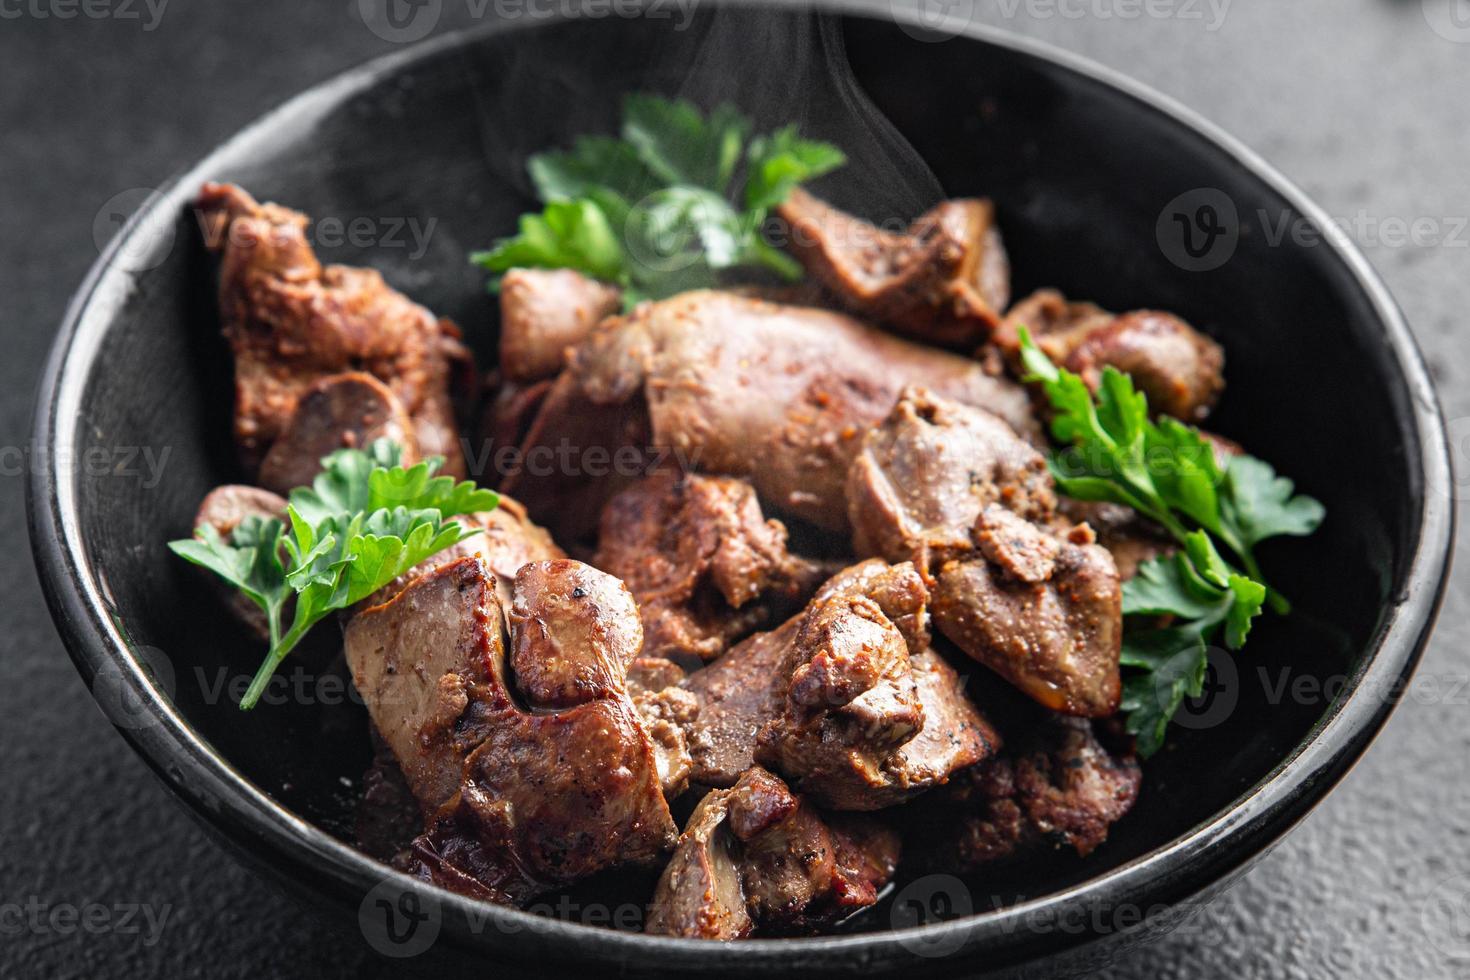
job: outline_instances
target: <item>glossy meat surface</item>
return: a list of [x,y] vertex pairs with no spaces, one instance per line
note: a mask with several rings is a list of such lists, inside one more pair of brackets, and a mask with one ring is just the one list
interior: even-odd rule
[[733,788],[710,791],[693,813],[654,894],[645,930],[651,934],[726,941],[756,935],[783,935],[810,932],[872,905],[898,865],[899,840],[893,832],[870,820],[852,817],[827,818],[770,772],[755,767],[745,772]]
[[[724,656],[689,676],[682,685],[699,699],[699,714],[687,732],[694,768],[693,781],[707,785],[730,786],[754,763],[756,740],[761,729],[783,712],[785,697],[796,662],[793,649],[806,616],[805,610],[770,631],[755,634],[738,644]],[[928,592],[910,567],[896,571],[883,562],[874,559],[843,570],[823,584],[809,606],[839,595],[862,595],[874,602],[912,650],[924,650],[929,644]]]
[[691,675],[683,686],[698,698],[698,715],[685,732],[693,764],[692,781],[702,784],[729,788],[754,764],[755,739],[761,728],[781,711],[786,680],[780,673],[802,618],[799,614],[771,631],[754,634],[734,647],[722,657]]
[[871,810],[891,805],[945,781],[951,773],[981,760],[998,748],[999,740],[962,691],[953,671],[928,648],[928,592],[913,566],[868,562],[844,571],[825,584],[805,610],[771,632],[756,634],[683,683],[699,700],[699,714],[687,732],[694,768],[694,782],[729,787],[757,761],[780,773],[800,791],[822,805],[845,810]]
[[[628,435],[671,450],[680,468],[748,477],[765,505],[830,530],[847,531],[844,484],[864,432],[888,414],[906,383],[920,383],[956,401],[988,408],[1028,434],[1038,432],[1026,395],[1016,384],[992,374],[974,360],[903,341],[842,314],[812,308],[785,306],[727,292],[697,291],[642,306],[626,317],[607,320],[579,349],[570,372],[572,391],[551,393],[527,439],[527,446],[554,446],[564,439],[574,447],[625,445]],[[556,531],[576,528],[564,511],[581,508],[584,494],[608,499],[621,485],[565,471],[524,477],[506,485],[525,498],[549,501],[533,513]],[[614,408],[642,413],[648,429],[622,435]]]
[[587,397],[570,369],[558,376],[539,400],[506,472],[501,473],[501,490],[525,498],[532,517],[552,530],[558,540],[569,545],[595,535],[604,505],[620,491],[648,475],[685,469],[651,444],[647,407],[640,393],[614,404],[600,404]]
[[1098,544],[1087,525],[1080,525],[1060,537],[993,504],[980,514],[974,534],[979,553],[973,558],[949,561],[937,570],[933,602],[934,625],[951,641],[1052,711],[1099,717],[1111,714],[1118,709],[1121,688],[1119,665],[1122,626],[1121,583],[1111,555]]
[[514,598],[507,614],[509,630],[514,639],[509,655],[517,689],[529,704],[552,709],[571,707],[624,693],[627,670],[642,648],[643,632],[635,602],[622,581],[569,558],[525,564],[514,578]]
[[510,381],[526,383],[554,377],[565,366],[568,350],[581,343],[600,320],[621,310],[620,290],[569,269],[510,269],[500,281],[501,322],[498,367],[504,377]]
[[941,202],[900,233],[886,231],[835,208],[797,186],[777,211],[790,227],[789,248],[813,278],[821,282],[851,311],[930,343],[948,346],[973,346],[989,337],[1010,299],[1009,262],[995,221],[994,206],[987,199],[954,199]]
[[644,926],[647,934],[729,941],[748,938],[756,927],[746,906],[740,862],[740,846],[727,826],[729,801],[734,789],[710,790],[692,813],[660,878]]
[[[560,559],[528,565],[517,574],[509,640],[519,669],[513,678],[508,667],[495,577],[479,558],[464,558],[421,576],[389,603],[357,615],[347,627],[348,663],[375,723],[392,750],[427,815],[427,829],[413,846],[416,872],[445,886],[514,904],[611,866],[652,863],[674,843],[675,831],[662,790],[654,749],[622,680],[641,628],[622,584],[582,564]],[[590,647],[579,654],[571,646],[580,639]]]
[[925,816],[921,864],[969,873],[1001,860],[1023,858],[1029,851],[1047,846],[1070,848],[1083,858],[1105,842],[1111,826],[1126,815],[1136,801],[1142,774],[1130,749],[1119,747],[1111,733],[1099,733],[1099,725],[1082,719],[1054,717],[1041,723],[1018,747],[984,763],[951,784],[945,792],[947,800]]
[[321,469],[321,459],[343,448],[365,448],[378,438],[390,438],[403,448],[403,465],[411,465],[420,459],[414,425],[396,394],[373,376],[358,371],[325,377],[311,385],[300,396],[288,422],[262,462],[258,478],[260,486],[285,495],[295,488],[310,486]]
[[603,511],[594,565],[624,580],[637,600],[645,629],[645,651],[651,655],[712,660],[723,654],[730,644],[796,610],[826,577],[826,567],[789,553],[786,528],[778,521],[765,519],[752,487],[741,479],[696,475],[661,474],[647,478],[614,497]]
[[242,461],[253,471],[290,423],[299,399],[322,377],[353,370],[370,373],[392,389],[413,421],[416,440],[423,454],[447,456],[447,472],[462,476],[464,468],[450,395],[452,371],[470,359],[456,328],[390,288],[375,269],[320,265],[306,237],[307,216],[274,204],[260,204],[235,185],[204,184],[196,203],[208,246],[221,254],[219,297],[220,318],[236,362],[235,438]]
[[480,558],[462,558],[428,571],[390,601],[354,616],[345,629],[345,654],[355,684],[383,740],[393,752],[414,795],[427,815],[457,793],[465,759],[478,742],[478,734],[467,717],[472,691],[503,686],[505,654],[500,605],[492,578]]
[[1196,423],[1206,418],[1223,390],[1224,353],[1220,345],[1175,315],[1159,311],[1141,310],[1115,315],[1089,303],[1071,303],[1054,290],[1042,290],[1017,303],[1008,313],[994,339],[1015,365],[1019,358],[1019,328],[1026,325],[1037,344],[1055,363],[1078,374],[1095,390],[1106,365],[1130,375],[1137,387],[1147,395],[1151,410]]
[[972,550],[970,531],[983,508],[996,503],[1033,520],[1048,520],[1057,504],[1045,458],[1002,419],[982,409],[941,398],[918,386],[906,389],[891,412],[863,438],[862,448],[849,471],[846,490],[849,517],[854,531],[854,550],[860,555],[874,555],[895,562],[913,559],[921,569]]
[[1120,693],[1121,585],[1111,554],[1094,543],[1092,530],[1057,519],[1058,502],[1044,457],[1002,421],[989,413],[911,387],[880,426],[869,433],[849,475],[847,490],[856,551],[896,561],[912,559],[932,589],[934,625],[951,641],[1053,711],[1100,716],[1116,710]]

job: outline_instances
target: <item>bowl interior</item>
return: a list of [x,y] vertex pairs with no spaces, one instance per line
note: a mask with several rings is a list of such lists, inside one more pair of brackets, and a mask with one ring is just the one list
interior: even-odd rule
[[[1227,348],[1229,389],[1211,425],[1275,464],[1328,506],[1329,520],[1311,541],[1271,544],[1261,557],[1297,613],[1264,621],[1248,652],[1218,678],[1229,710],[1200,707],[1215,722],[1173,732],[1171,747],[1149,763],[1140,803],[1088,861],[1059,859],[974,883],[978,907],[1046,894],[1131,861],[1228,808],[1299,745],[1328,708],[1332,680],[1359,672],[1406,577],[1421,518],[1420,447],[1399,363],[1388,350],[1374,306],[1331,248],[1272,242],[1271,224],[1294,215],[1287,200],[1212,144],[1127,94],[1033,56],[973,39],[928,44],[888,21],[853,18],[819,24],[803,13],[720,9],[677,31],[677,22],[608,18],[483,35],[415,60],[346,98],[314,101],[282,124],[230,144],[205,178],[229,181],[333,223],[314,232],[325,259],[378,267],[395,286],[462,325],[485,366],[493,362],[496,306],[465,254],[508,232],[533,203],[523,171],[526,155],[584,132],[610,130],[621,92],[650,88],[707,102],[732,98],[767,128],[792,120],[855,151],[853,164],[818,189],[876,219],[908,218],[937,191],[995,199],[1020,295],[1044,284],[1115,309],[1154,307],[1179,312]],[[329,641],[298,655],[277,702],[243,714],[231,704],[262,652],[230,622],[208,584],[165,550],[166,540],[187,535],[198,500],[214,485],[238,480],[230,444],[231,377],[214,303],[213,271],[192,217],[177,209],[172,241],[156,241],[84,384],[77,445],[118,462],[123,447],[139,447],[131,470],[75,467],[81,534],[96,578],[124,635],[156,667],[177,710],[219,754],[283,806],[341,839],[351,839],[356,800],[369,753],[365,711],[343,692],[341,663]],[[1166,203],[1198,187],[1223,191],[1238,209],[1242,233],[1234,257],[1212,272],[1180,269],[1161,249],[1155,228]],[[1325,684],[1328,696],[1294,697],[1282,680]],[[885,928],[890,918],[878,912],[856,928]],[[855,82],[892,126],[853,92]],[[974,670],[975,691],[992,689]]]

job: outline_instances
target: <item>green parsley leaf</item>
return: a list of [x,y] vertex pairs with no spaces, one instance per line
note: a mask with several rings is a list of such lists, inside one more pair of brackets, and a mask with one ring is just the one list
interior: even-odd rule
[[1125,616],[1175,616],[1188,620],[1206,619],[1217,613],[1220,605],[1220,592],[1200,579],[1184,555],[1174,554],[1141,562],[1134,577],[1123,585],[1123,612]]
[[[1172,418],[1150,419],[1146,398],[1125,374],[1106,366],[1095,394],[1080,376],[1055,366],[1023,327],[1020,334],[1025,380],[1039,384],[1050,402],[1052,435],[1066,446],[1049,459],[1060,492],[1077,499],[1125,504],[1160,525],[1183,547],[1180,554],[1145,562],[1124,588],[1123,607],[1126,617],[1171,616],[1179,621],[1165,628],[1125,632],[1122,665],[1138,672],[1126,677],[1124,705],[1141,754],[1147,756],[1161,746],[1167,722],[1187,694],[1208,644],[1220,633],[1227,648],[1240,650],[1267,601],[1284,614],[1290,606],[1264,582],[1251,548],[1276,534],[1309,534],[1323,519],[1323,506],[1309,497],[1293,496],[1294,486],[1260,460],[1238,455],[1223,473],[1209,441],[1196,429]],[[1241,573],[1222,556],[1217,541],[1245,566]]]
[[637,200],[663,184],[643,163],[636,149],[627,142],[608,136],[585,136],[578,139],[570,151],[550,151],[533,155],[526,166],[541,199],[546,202],[574,200],[600,190],[613,193],[626,200]]
[[280,557],[283,526],[280,520],[251,516],[242,521],[228,542],[210,525],[201,526],[194,539],[171,542],[169,546],[177,555],[216,574],[238,589],[270,615],[274,611],[279,612],[288,597],[285,572]]
[[[172,542],[170,548],[187,560],[212,570],[266,610],[270,627],[270,649],[241,702],[241,709],[253,708],[280,664],[314,626],[330,615],[361,602],[416,565],[475,533],[449,518],[494,509],[500,501],[494,492],[435,474],[444,461],[436,457],[406,468],[401,466],[402,448],[387,440],[378,440],[365,450],[345,449],[326,457],[312,487],[293,490],[287,510],[288,522],[253,517],[243,521],[226,543],[212,526],[199,527],[193,540]],[[282,614],[294,598],[294,614],[290,627],[283,632]]]
[[675,186],[658,191],[646,197],[633,216],[633,231],[642,247],[633,249],[636,258],[651,268],[634,272],[634,279],[646,281],[662,267],[686,265],[698,260],[702,251],[704,260],[711,268],[729,268],[739,264],[745,233],[741,217],[723,196],[702,188],[687,186]]
[[766,212],[782,203],[794,187],[823,175],[846,164],[846,156],[837,148],[827,143],[799,138],[795,125],[788,125],[767,136],[755,137],[747,152],[749,171],[745,191],[745,207],[751,211]]
[[1162,500],[1204,527],[1218,532],[1220,505],[1218,489],[1223,478],[1216,464],[1213,447],[1196,430],[1169,416],[1146,428],[1145,451],[1149,472]]
[[[689,102],[639,94],[625,98],[621,137],[582,136],[568,149],[534,154],[526,166],[545,207],[541,213],[522,216],[518,234],[496,242],[491,250],[475,253],[470,260],[496,274],[490,286],[495,289],[501,273],[515,267],[568,268],[619,285],[627,309],[641,301],[719,285],[722,276],[736,276],[742,270],[764,270],[791,282],[804,274],[799,262],[766,241],[761,232],[770,208],[780,203],[795,185],[828,172],[845,162],[844,154],[828,144],[800,138],[792,125],[750,140],[751,122],[728,105],[719,107],[706,116]],[[744,163],[744,189],[735,181]]]
[[1188,627],[1177,627],[1131,634],[1125,637],[1120,661],[1124,666],[1141,670],[1124,680],[1121,708],[1127,713],[1125,729],[1136,737],[1137,751],[1146,759],[1163,746],[1167,726],[1185,699],[1201,695],[1208,666],[1207,648],[1200,633]]
[[493,272],[502,273],[516,267],[577,269],[594,278],[617,282],[625,280],[626,255],[619,234],[602,208],[589,199],[549,202],[540,214],[528,214],[521,217],[517,236],[500,240],[491,250],[472,254],[471,261]]
[[1231,601],[1226,620],[1225,642],[1228,649],[1237,650],[1243,647],[1250,631],[1253,620],[1261,614],[1267,597],[1267,588],[1259,582],[1238,574],[1230,574],[1228,585]]
[[693,104],[684,100],[670,100],[647,94],[631,94],[624,99],[622,134],[624,140],[634,148],[644,165],[669,185],[687,184],[725,194],[740,159],[745,140],[751,128],[749,120],[730,105],[719,105],[706,119]]
[[1278,476],[1269,463],[1243,454],[1230,459],[1225,479],[1225,491],[1221,504],[1223,523],[1245,547],[1250,548],[1259,542],[1278,535],[1304,536],[1313,533],[1325,518],[1325,509],[1318,500],[1295,494],[1292,480]]

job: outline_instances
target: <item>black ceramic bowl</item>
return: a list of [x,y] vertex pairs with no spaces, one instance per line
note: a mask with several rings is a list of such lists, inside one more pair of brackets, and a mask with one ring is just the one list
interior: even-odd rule
[[[133,219],[90,273],[61,329],[40,396],[35,443],[48,462],[31,483],[32,542],[52,612],[79,669],[124,735],[174,791],[251,862],[360,926],[374,947],[553,970],[571,965],[673,973],[978,972],[1063,956],[1069,964],[1169,925],[1186,905],[1244,870],[1330,790],[1378,730],[1426,640],[1444,581],[1453,526],[1447,454],[1431,385],[1398,309],[1351,245],[1266,235],[1283,217],[1320,231],[1324,215],[1254,154],[1177,105],[1110,72],[1033,43],[975,28],[940,44],[899,18],[834,17],[815,26],[810,12],[702,7],[692,24],[647,18],[539,22],[526,28],[454,35],[369,64],[307,92],[249,128],[169,184]],[[465,326],[488,364],[495,308],[465,253],[508,231],[531,203],[522,167],[527,153],[612,124],[621,92],[644,88],[738,101],[767,125],[793,118],[856,151],[847,176],[829,184],[841,202],[882,218],[937,191],[851,85],[854,81],[928,164],[945,193],[993,196],[1013,258],[1017,295],[1042,284],[1113,307],[1173,309],[1218,338],[1228,351],[1229,392],[1212,425],[1281,467],[1328,506],[1329,520],[1313,539],[1269,546],[1264,561],[1298,609],[1261,625],[1210,723],[1174,729],[1170,747],[1148,763],[1140,804],[1090,860],[1052,860],[978,882],[899,881],[900,894],[837,937],[721,945],[653,938],[477,904],[415,885],[346,845],[368,748],[364,713],[328,684],[242,715],[218,685],[253,669],[261,651],[234,631],[200,578],[167,553],[207,489],[236,478],[229,445],[230,375],[214,308],[211,268],[186,205],[203,180],[236,180],[254,193],[342,223],[317,239],[328,259],[379,267],[396,286]],[[1329,697],[1279,697],[1282,676],[1325,682]],[[330,652],[300,656],[302,669],[331,672]],[[436,222],[421,251],[408,221]],[[368,240],[348,234],[353,216],[371,218]],[[1210,204],[1225,235],[1206,239]],[[844,43],[853,75],[832,72]],[[1176,213],[1200,235],[1186,243]]]

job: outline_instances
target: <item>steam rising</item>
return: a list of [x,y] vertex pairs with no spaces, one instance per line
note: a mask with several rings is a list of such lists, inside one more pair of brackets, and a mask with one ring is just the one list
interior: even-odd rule
[[484,97],[478,122],[490,167],[513,186],[529,189],[523,165],[531,153],[568,144],[579,134],[615,132],[620,98],[629,91],[645,90],[688,99],[705,110],[728,101],[754,120],[757,132],[796,122],[804,136],[833,142],[848,155],[849,164],[817,183],[815,190],[841,207],[890,228],[899,228],[945,196],[939,181],[910,144],[868,98],[851,70],[843,37],[842,18],[791,4],[780,8],[700,7],[697,14],[684,20],[605,21],[526,33],[504,49],[510,54],[494,66],[466,65],[479,76],[488,68],[495,74],[476,86]]

